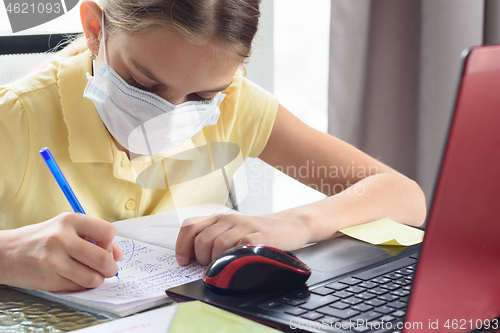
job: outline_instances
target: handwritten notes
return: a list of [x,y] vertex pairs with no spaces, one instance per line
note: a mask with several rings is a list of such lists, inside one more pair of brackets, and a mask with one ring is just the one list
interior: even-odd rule
[[399,223],[394,221],[389,218],[385,218],[380,220],[375,221],[352,227],[341,229],[339,231],[351,237],[376,245],[385,245],[408,246],[422,242],[424,234],[422,230]]
[[115,277],[106,279],[100,287],[80,292],[64,293],[68,296],[84,300],[88,300],[104,302],[116,304],[126,303],[137,300],[159,296],[165,296],[165,290],[175,286],[201,278],[205,267],[194,261],[187,266],[179,266],[176,261],[174,251],[134,240],[115,236],[115,243],[123,250],[123,256],[122,261],[118,262],[120,279]]

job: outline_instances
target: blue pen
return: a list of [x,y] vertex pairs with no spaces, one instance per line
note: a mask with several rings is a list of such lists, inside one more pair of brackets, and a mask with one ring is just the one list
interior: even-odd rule
[[52,155],[48,147],[40,149],[40,153],[44,159],[48,167],[55,178],[58,184],[75,212],[77,213],[86,214],[67,181]]
[[[41,154],[51,172],[55,178],[58,184],[75,212],[77,213],[86,214],[67,181],[63,174],[52,155],[47,147],[40,149],[40,154]],[[116,273],[115,277],[118,277],[118,273]],[[94,244],[94,241],[90,241]]]

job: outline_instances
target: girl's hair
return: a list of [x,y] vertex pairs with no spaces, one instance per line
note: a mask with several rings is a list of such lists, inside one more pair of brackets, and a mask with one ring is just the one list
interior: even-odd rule
[[[116,33],[122,33],[126,34],[144,32],[155,26],[162,26],[173,30],[194,43],[201,44],[209,41],[229,51],[234,55],[244,59],[250,56],[252,41],[256,33],[260,14],[259,5],[262,0],[100,0],[100,4],[105,13],[104,24],[106,31],[106,36],[112,36]],[[85,39],[81,37],[73,42],[62,51],[66,55],[73,55],[86,51]]]

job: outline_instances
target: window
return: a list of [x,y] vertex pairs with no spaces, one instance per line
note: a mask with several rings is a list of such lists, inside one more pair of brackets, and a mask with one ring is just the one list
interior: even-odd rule
[[[274,0],[274,93],[283,105],[303,121],[309,125],[323,132],[327,132],[328,71],[330,18],[330,0],[318,0],[305,2],[301,0]],[[279,211],[319,200],[325,197],[322,193],[315,191],[275,170],[275,177],[273,183],[273,212]],[[310,166],[313,161],[309,161]]]

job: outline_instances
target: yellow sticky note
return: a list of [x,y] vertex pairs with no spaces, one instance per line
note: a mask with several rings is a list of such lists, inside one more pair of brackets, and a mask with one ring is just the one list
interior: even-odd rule
[[380,220],[375,221],[356,226],[346,228],[339,230],[341,232],[351,237],[376,245],[385,245],[408,246],[422,242],[424,234],[422,230],[399,223],[394,221],[389,218],[385,218]]
[[277,331],[271,328],[240,316],[198,301],[192,301],[190,302],[180,303],[177,312],[168,332],[171,333],[188,333],[192,332],[217,333],[230,333],[234,332],[257,333],[276,333]]

